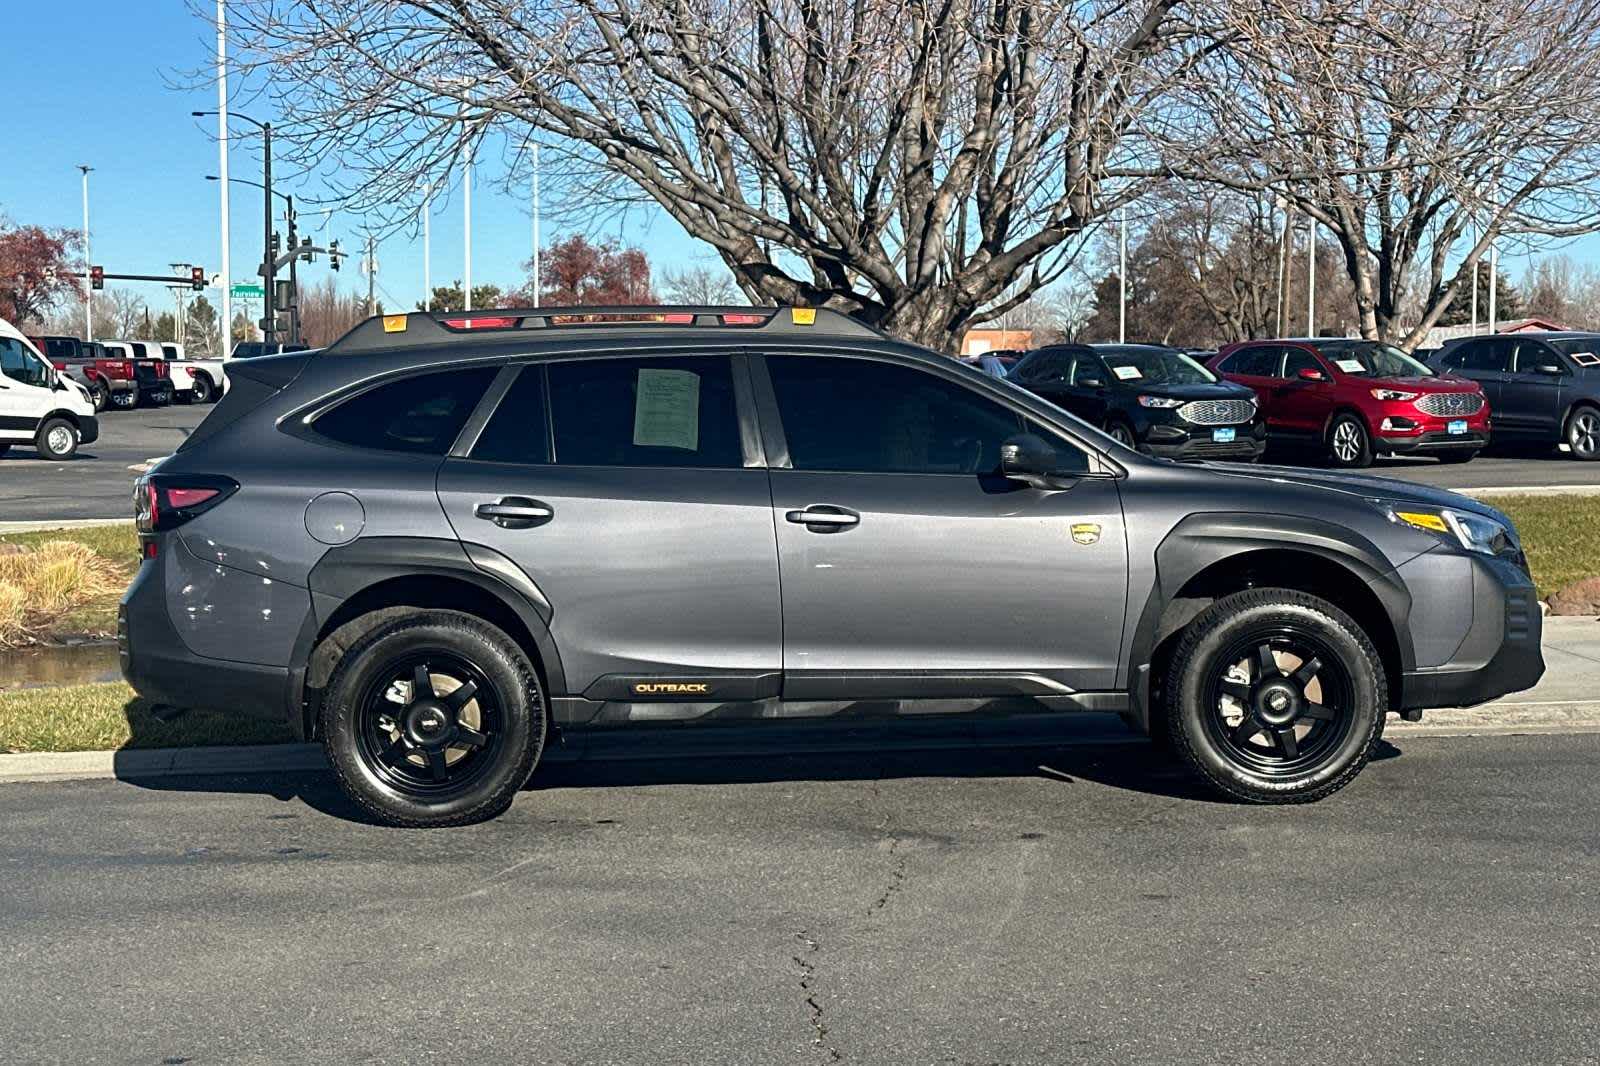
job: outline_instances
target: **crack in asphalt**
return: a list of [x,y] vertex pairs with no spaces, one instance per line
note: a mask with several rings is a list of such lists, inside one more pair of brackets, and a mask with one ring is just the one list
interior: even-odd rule
[[[813,1029],[812,1046],[818,1050],[826,1053],[830,1061],[842,1061],[843,1055],[828,1038],[828,1028],[824,1019],[824,1011],[815,992],[816,966],[797,953],[791,957],[801,971],[799,983],[803,993],[810,1023]],[[795,939],[806,945],[807,954],[814,955],[820,951],[820,944],[808,935],[808,931],[802,930],[795,934]]]
[[905,879],[907,863],[906,857],[897,853],[902,840],[899,836],[891,836],[888,852],[891,862],[889,881],[882,894],[868,906],[866,913],[869,917],[887,906],[893,896],[901,890]]

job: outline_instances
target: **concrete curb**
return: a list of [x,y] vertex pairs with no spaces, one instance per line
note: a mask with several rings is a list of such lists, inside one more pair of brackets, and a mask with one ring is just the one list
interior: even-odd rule
[[1447,488],[1444,490],[1475,498],[1482,496],[1527,496],[1572,495],[1583,496],[1600,495],[1600,484],[1576,484],[1574,485],[1540,486],[1519,486],[1475,488]]
[[132,524],[134,518],[121,516],[113,518],[6,521],[0,522],[0,534],[74,529],[110,525]]
[[328,767],[320,746],[315,744],[283,744],[275,745],[224,746],[51,753],[0,754],[0,783],[105,779],[141,779],[191,775],[236,774],[270,774],[324,770]]

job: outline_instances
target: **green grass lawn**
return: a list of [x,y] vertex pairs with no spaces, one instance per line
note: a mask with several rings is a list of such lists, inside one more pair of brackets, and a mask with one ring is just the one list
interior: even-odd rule
[[[70,540],[85,545],[120,571],[129,581],[137,570],[139,549],[136,531],[132,522],[111,525],[0,535],[0,543],[17,543],[33,549],[47,541]],[[55,617],[34,635],[36,639],[47,642],[69,636],[114,637],[117,607],[121,593],[119,589],[94,598]]]
[[0,691],[0,752],[50,752],[275,743],[293,740],[287,726],[229,713],[189,711],[166,723],[154,717],[149,704],[138,698],[125,683],[114,683]]
[[1600,496],[1508,495],[1487,498],[1483,501],[1505,512],[1513,521],[1523,542],[1541,599],[1545,599],[1561,588],[1579,579],[1600,575]]

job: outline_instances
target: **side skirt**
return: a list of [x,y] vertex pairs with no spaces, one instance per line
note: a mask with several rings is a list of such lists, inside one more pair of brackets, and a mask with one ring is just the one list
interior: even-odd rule
[[599,700],[576,697],[552,698],[551,710],[554,723],[561,728],[606,728],[647,723],[716,724],[767,721],[793,722],[802,720],[848,722],[895,719],[975,716],[997,718],[1074,713],[1124,713],[1132,706],[1127,692],[1079,692],[1068,694],[1020,696],[1015,695],[954,698],[883,698],[819,700],[787,700],[775,697],[707,702],[680,700]]

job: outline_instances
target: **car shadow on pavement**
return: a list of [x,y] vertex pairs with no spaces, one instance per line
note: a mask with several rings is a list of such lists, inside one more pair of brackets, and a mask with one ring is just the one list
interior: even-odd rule
[[[1147,795],[1226,804],[1162,749],[1095,714],[1021,730],[1004,721],[906,722],[834,730],[769,724],[755,727],[637,728],[612,734],[570,734],[552,741],[525,791],[689,785],[732,785],[783,782],[839,782],[918,778],[1040,779],[1069,787],[1086,782]],[[335,818],[364,823],[371,820],[345,797],[328,771],[296,771],[271,774],[245,771],[235,774],[146,777],[118,775],[136,787],[165,792],[259,794],[287,802],[296,800]]]

